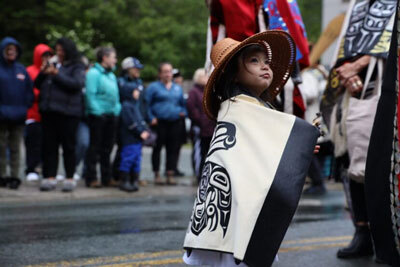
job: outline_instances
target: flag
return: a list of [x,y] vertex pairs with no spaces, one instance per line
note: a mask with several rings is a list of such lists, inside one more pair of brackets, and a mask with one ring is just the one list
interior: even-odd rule
[[296,44],[297,51],[296,52],[296,60],[304,67],[310,66],[309,59],[309,53],[307,37],[306,31],[297,2],[294,0],[289,1],[287,0],[264,0],[264,11],[268,13],[269,21],[269,29],[278,29],[283,30],[290,33],[294,40]]

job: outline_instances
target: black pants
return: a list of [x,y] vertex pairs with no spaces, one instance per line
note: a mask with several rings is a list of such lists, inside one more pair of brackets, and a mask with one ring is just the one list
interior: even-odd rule
[[308,174],[312,182],[312,185],[315,186],[320,186],[323,184],[322,173],[323,159],[319,158],[315,155],[313,155],[313,158],[310,165],[308,172]]
[[115,141],[115,137],[117,125],[117,118],[112,115],[95,116],[91,115],[88,118],[88,124],[90,131],[90,144],[87,153],[87,160],[86,158],[87,165],[85,177],[87,186],[91,182],[97,179],[97,173],[96,166],[99,161],[101,170],[101,180],[103,185],[108,185],[111,177],[110,156]]
[[40,122],[35,122],[28,124],[25,128],[25,136],[26,158],[27,166],[26,170],[26,174],[37,171],[36,169],[42,161],[42,126]]
[[350,179],[349,184],[351,200],[352,200],[352,207],[354,215],[354,220],[356,223],[359,222],[368,222],[368,218],[367,211],[365,195],[365,185],[362,183],[358,183]]
[[43,178],[56,177],[58,167],[59,147],[61,144],[63,151],[64,166],[67,178],[72,178],[75,171],[75,165],[76,161],[75,157],[76,133],[79,122],[79,118],[77,117],[64,115],[57,113],[48,112],[42,114],[43,145]]
[[200,145],[201,147],[201,153],[200,170],[200,174],[198,178],[199,182],[201,177],[203,168],[206,158],[210,145],[212,138],[213,137],[201,137]]
[[179,126],[179,120],[171,121],[159,120],[156,128],[157,136],[157,141],[152,153],[152,166],[154,172],[159,172],[160,162],[160,153],[163,146],[166,146],[166,171],[172,171],[176,170],[179,148],[181,144],[181,140],[180,135],[181,129]]

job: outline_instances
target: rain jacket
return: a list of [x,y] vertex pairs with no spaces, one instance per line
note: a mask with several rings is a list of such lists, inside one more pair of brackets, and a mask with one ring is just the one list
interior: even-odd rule
[[[33,99],[33,84],[24,66],[17,61],[21,54],[21,48],[19,43],[14,38],[6,37],[0,42],[0,117],[0,122],[24,123],[28,108],[32,105]],[[4,49],[11,44],[17,45],[18,55],[16,61],[9,63],[4,59]]]
[[[42,63],[42,55],[47,52],[48,52],[52,53],[52,49],[48,46],[44,44],[40,44],[35,47],[33,57],[33,64],[28,67],[27,66],[27,71],[31,79],[34,81],[38,75],[39,74]],[[33,89],[34,97],[34,101],[32,107],[28,110],[27,115],[27,120],[33,120],[37,122],[41,122],[41,116],[39,112],[39,95],[40,91],[36,88]]]
[[120,141],[123,146],[133,144],[141,143],[142,141],[140,136],[142,132],[148,129],[148,127],[141,113],[140,108],[140,102],[134,99],[132,95],[132,91],[128,90],[121,90],[120,94],[122,102],[122,108],[120,118]]
[[39,109],[41,113],[48,112],[61,114],[76,117],[81,117],[83,114],[83,95],[82,91],[85,84],[85,65],[80,61],[76,60],[74,61],[66,61],[58,70],[58,74],[54,75],[48,75],[40,72],[35,81],[35,86],[40,90],[39,101]]
[[121,110],[121,106],[119,96],[119,91],[116,77],[112,71],[108,71],[104,68],[97,62],[88,72],[86,78],[86,90],[85,94],[86,114],[98,116],[109,114],[107,115],[111,115],[118,116]]

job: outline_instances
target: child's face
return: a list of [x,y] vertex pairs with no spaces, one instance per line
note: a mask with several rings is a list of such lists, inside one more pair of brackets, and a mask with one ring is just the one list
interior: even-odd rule
[[138,100],[140,95],[140,91],[136,89],[134,91],[133,89],[132,95],[135,100]]
[[258,51],[254,51],[249,53],[243,60],[239,56],[239,65],[237,78],[237,82],[239,83],[248,89],[254,94],[258,96],[269,87],[273,79],[273,74],[272,70],[269,65],[269,60],[265,52]]
[[128,74],[133,78],[140,78],[140,69],[136,68],[129,68],[128,70]]

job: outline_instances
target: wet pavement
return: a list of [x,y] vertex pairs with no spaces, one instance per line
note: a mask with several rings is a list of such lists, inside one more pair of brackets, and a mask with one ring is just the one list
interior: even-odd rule
[[[58,200],[53,202],[43,201],[32,203],[0,203],[0,266],[22,266],[26,265],[49,266],[183,266],[181,261],[182,245],[194,198],[191,194],[163,195],[134,196],[127,198],[91,199],[87,200],[77,199]],[[316,198],[303,197],[297,212],[279,252],[279,260],[273,266],[377,266],[371,258],[344,261],[336,259],[335,251],[349,242],[353,231],[351,222],[345,210],[343,193],[336,185],[332,185],[330,191],[325,196]],[[169,187],[163,190],[193,190],[188,186],[180,186],[176,188]],[[152,189],[155,193],[158,189],[150,185],[148,190]]]
[[[86,189],[81,185],[73,194],[64,194],[60,192],[40,193],[35,184],[25,184],[18,192],[0,188],[0,266],[168,266],[182,266],[182,244],[192,208],[195,189],[191,184],[193,177],[179,178],[180,186],[155,186],[151,184],[134,194],[127,194],[114,188],[98,189]],[[345,204],[344,197],[340,184],[329,183],[327,195],[316,197],[302,197],[297,211],[283,242],[278,255],[279,259],[273,266],[289,267],[294,266],[310,267],[331,266],[359,267],[386,266],[373,263],[373,257],[355,260],[340,260],[335,257],[337,249],[348,244],[353,233],[353,227],[348,214],[344,208]],[[150,172],[145,179],[151,180]],[[191,169],[182,167],[188,173]],[[144,171],[149,168],[146,164]]]

